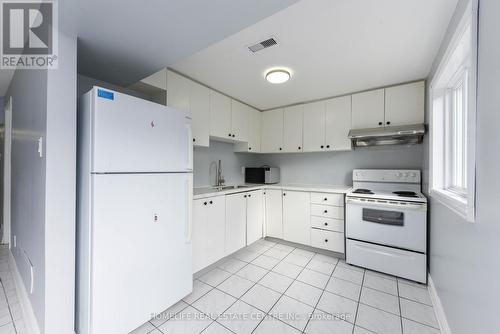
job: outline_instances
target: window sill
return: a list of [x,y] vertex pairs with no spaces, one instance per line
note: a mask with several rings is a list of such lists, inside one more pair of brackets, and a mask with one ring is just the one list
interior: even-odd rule
[[439,189],[432,189],[430,192],[430,196],[456,213],[464,219],[469,222],[474,222],[473,218],[471,219],[470,209],[466,199],[450,191]]

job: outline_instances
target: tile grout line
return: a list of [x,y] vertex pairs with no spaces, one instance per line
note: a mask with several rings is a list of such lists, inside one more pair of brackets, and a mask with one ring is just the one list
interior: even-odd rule
[[398,297],[398,303],[400,315],[401,332],[402,334],[403,332],[403,320],[402,316],[401,303],[399,289],[399,285],[397,281],[396,280],[396,285]]
[[366,273],[366,269],[364,272],[363,270],[363,274],[360,291],[358,297],[358,302],[356,306],[356,311],[355,316],[353,321],[354,325],[353,327],[352,334],[354,334],[354,330],[355,330],[358,313],[359,309],[359,305],[361,301],[361,296],[362,290],[364,286],[364,282]]
[[4,294],[7,305],[9,312],[10,317],[12,325],[13,325],[15,333],[17,334],[17,328],[14,321],[12,314],[11,306],[8,299],[7,294],[5,290],[5,287],[2,279],[0,277],[0,284],[2,288],[2,290]]

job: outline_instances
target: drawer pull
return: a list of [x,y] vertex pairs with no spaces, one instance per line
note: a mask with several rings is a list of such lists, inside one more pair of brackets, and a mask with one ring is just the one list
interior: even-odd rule
[[324,209],[324,213],[327,213],[329,211],[325,210]]
[[328,241],[328,239],[323,240],[325,241],[326,244]]
[[209,201],[209,204],[213,204],[213,201]]
[[202,203],[205,205],[207,205],[207,202]]
[[325,197],[324,200],[325,201],[329,200]]
[[325,222],[324,225],[327,226],[328,226],[328,223]]

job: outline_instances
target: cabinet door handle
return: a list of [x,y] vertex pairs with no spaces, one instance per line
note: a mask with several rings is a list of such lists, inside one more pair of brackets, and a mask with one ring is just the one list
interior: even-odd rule
[[247,195],[244,195],[244,198],[247,198]]
[[328,241],[328,239],[325,239],[325,243],[329,242]]
[[251,194],[249,194],[248,197],[251,197]]
[[281,151],[282,149],[280,146],[279,150]]
[[232,134],[233,139],[235,136],[235,134]]
[[324,225],[327,226],[328,226],[328,223],[325,222]]
[[324,145],[321,145],[320,148],[323,149],[324,147]]
[[325,201],[329,200],[325,197],[324,200]]
[[213,204],[213,201],[209,201],[209,204]]
[[301,150],[301,147],[299,145],[298,149]]
[[283,193],[283,196],[286,196],[286,193]]
[[389,125],[392,123],[389,121],[387,121],[386,124]]
[[233,135],[230,133],[227,135],[230,137]]
[[384,122],[379,122],[378,124],[380,127],[383,123]]
[[327,145],[326,148],[330,148],[330,145]]
[[329,211],[325,210],[324,209],[324,213],[327,213]]
[[253,148],[249,147],[249,151],[250,150]]
[[205,205],[207,205],[207,202],[202,203]]
[[194,142],[197,140],[194,138],[191,140]]

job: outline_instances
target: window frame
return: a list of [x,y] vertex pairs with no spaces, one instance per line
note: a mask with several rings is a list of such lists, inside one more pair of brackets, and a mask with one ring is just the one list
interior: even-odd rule
[[[478,45],[477,40],[478,18],[478,0],[471,0],[468,5],[447,47],[443,57],[430,83],[430,92],[429,149],[430,173],[429,192],[430,196],[454,211],[470,223],[475,221],[475,158],[476,136],[477,58]],[[466,130],[466,136],[463,142],[465,158],[466,174],[462,175],[465,179],[465,188],[459,188],[453,185],[452,179],[453,175],[450,155],[445,156],[450,150],[452,132],[449,125],[451,121],[450,108],[453,98],[450,87],[456,88],[457,83],[461,80],[466,84],[467,95],[462,98],[466,100],[467,106],[466,122],[464,126]],[[449,67],[453,67],[452,56],[457,49],[466,33],[470,28],[470,51],[468,64],[454,64],[458,68],[451,76]],[[443,83],[443,79],[446,75],[450,77],[447,83]]]

